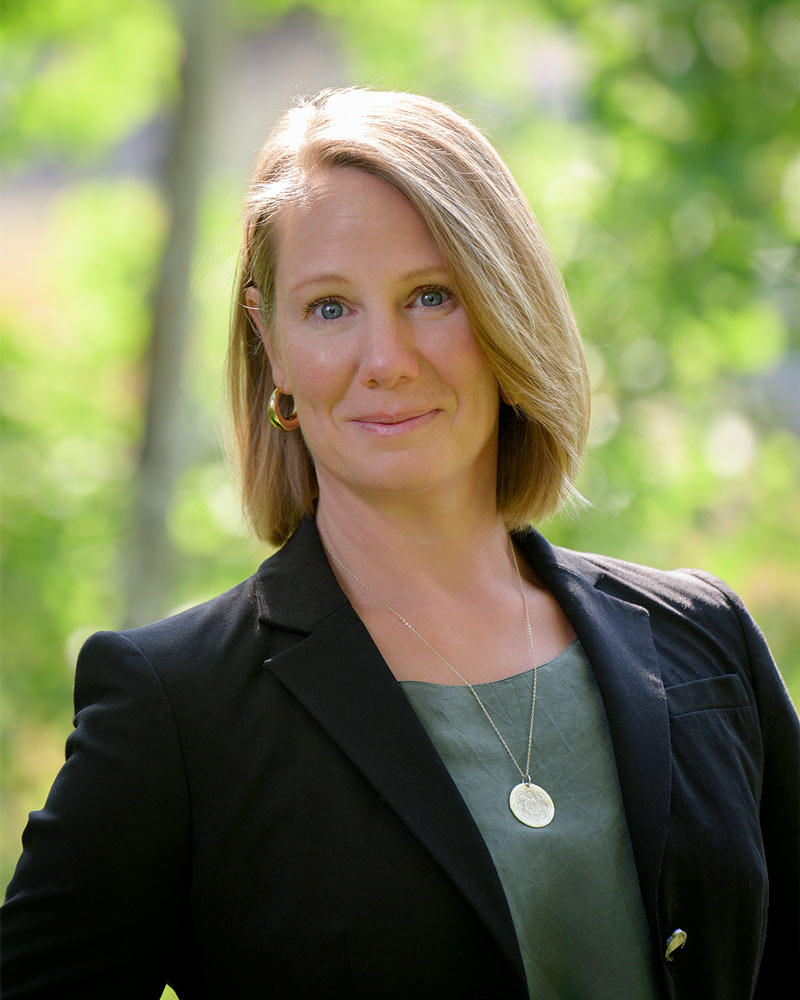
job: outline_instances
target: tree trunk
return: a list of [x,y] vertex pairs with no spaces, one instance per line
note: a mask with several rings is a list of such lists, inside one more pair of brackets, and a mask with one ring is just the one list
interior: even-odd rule
[[123,617],[126,625],[142,624],[165,613],[174,552],[168,536],[166,516],[180,464],[182,376],[189,322],[189,290],[197,208],[204,172],[213,86],[220,55],[223,4],[216,0],[184,0],[176,6],[182,25],[184,51],[181,69],[181,90],[168,145],[163,180],[169,223],[160,271],[154,291],[152,323],[146,363],[147,391],[145,422],[136,473],[129,543],[125,561],[125,603]]

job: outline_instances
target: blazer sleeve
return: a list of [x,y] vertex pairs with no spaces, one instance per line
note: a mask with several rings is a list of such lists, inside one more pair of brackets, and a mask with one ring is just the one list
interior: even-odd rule
[[126,635],[99,632],[83,646],[76,671],[74,731],[67,740],[66,759],[42,810],[32,813],[23,836],[23,851],[3,907],[2,983],[4,1000],[43,998],[159,998],[168,978],[171,956],[176,953],[187,903],[190,874],[189,798],[176,724],[161,682],[148,659]]
[[763,753],[763,766],[760,820],[769,881],[769,896],[766,941],[754,996],[766,998],[790,994],[794,985],[800,990],[800,967],[797,963],[797,944],[800,939],[800,721],[762,633],[735,592],[719,580],[704,573],[697,573],[721,590],[737,616],[746,644],[749,663],[749,679],[753,687],[761,729]]

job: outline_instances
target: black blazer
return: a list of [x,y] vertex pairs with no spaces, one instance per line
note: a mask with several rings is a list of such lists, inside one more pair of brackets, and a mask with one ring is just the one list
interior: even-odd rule
[[[167,979],[184,998],[524,998],[526,993],[522,963],[506,900],[485,844],[424,730],[329,568],[312,521],[305,521],[290,541],[249,580],[211,602],[145,628],[93,636],[80,654],[76,682],[76,727],[67,744],[67,760],[42,811],[32,814],[4,912],[4,997],[158,998]],[[787,996],[797,975],[800,740],[798,722],[762,637],[735,595],[715,579],[695,571],[664,572],[554,548],[532,529],[519,537],[526,556],[562,605],[592,664],[607,713],[659,982],[665,997],[736,998]],[[664,962],[665,940],[679,926],[689,934],[684,948]]]

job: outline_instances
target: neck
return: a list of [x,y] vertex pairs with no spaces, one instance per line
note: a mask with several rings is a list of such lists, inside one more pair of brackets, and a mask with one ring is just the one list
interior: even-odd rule
[[[332,487],[325,490],[321,482],[316,521],[323,543],[349,568],[365,578],[379,593],[388,594],[398,589],[424,594],[443,590],[455,596],[461,591],[474,591],[477,584],[509,573],[508,530],[496,510],[493,487],[490,496],[459,497],[457,502],[451,497],[411,503],[405,498],[392,502],[392,497],[379,503]],[[352,584],[337,573],[348,597],[352,592]]]

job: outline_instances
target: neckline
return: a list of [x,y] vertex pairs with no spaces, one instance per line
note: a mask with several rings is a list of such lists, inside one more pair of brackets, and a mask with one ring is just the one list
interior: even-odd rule
[[[556,656],[532,668],[491,681],[471,685],[478,690],[488,688],[520,678],[531,676],[535,670],[540,670],[554,665],[580,645],[578,637],[576,634],[567,646]],[[414,685],[429,689],[443,689],[469,691],[465,684],[447,684],[409,679],[398,681],[401,686]]]

